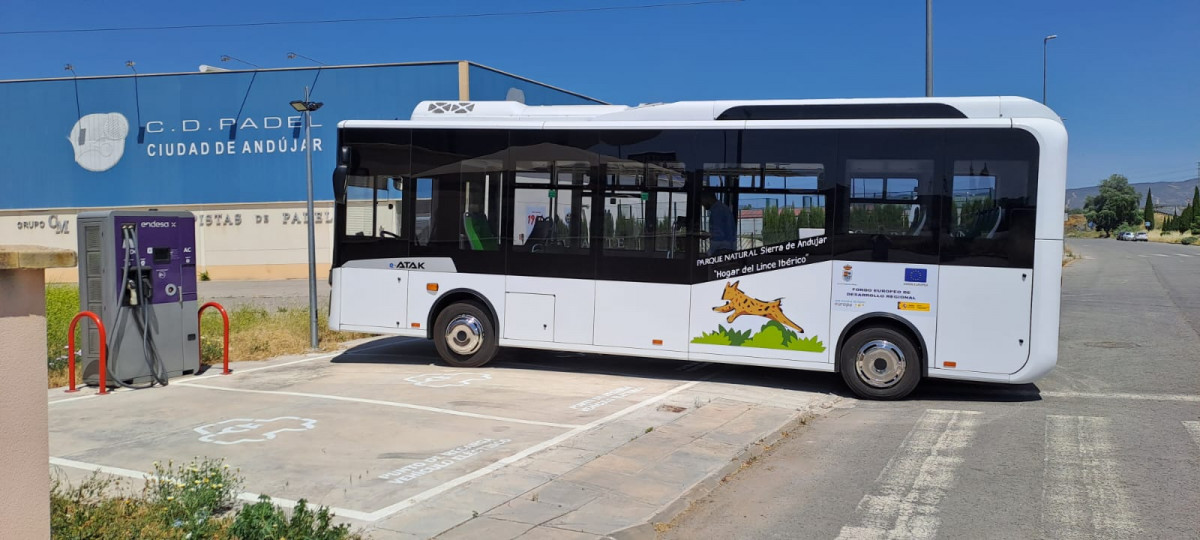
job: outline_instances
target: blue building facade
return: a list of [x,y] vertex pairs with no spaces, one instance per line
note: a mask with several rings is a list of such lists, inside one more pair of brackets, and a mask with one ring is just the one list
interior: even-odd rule
[[303,98],[305,86],[311,88],[311,100],[325,104],[313,116],[313,170],[317,201],[332,199],[330,176],[334,165],[337,122],[346,119],[406,119],[421,100],[490,100],[521,99],[531,105],[600,103],[581,95],[468,62],[429,63],[231,71],[0,82],[0,102],[5,103],[5,127],[0,133],[0,159],[8,165],[0,169],[0,214],[133,206],[218,205],[303,201],[306,197],[303,118],[288,103]]

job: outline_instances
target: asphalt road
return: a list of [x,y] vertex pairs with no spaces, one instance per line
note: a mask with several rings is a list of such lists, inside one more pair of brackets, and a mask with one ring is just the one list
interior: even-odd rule
[[1002,386],[927,381],[905,402],[854,402],[800,430],[691,508],[662,537],[670,539],[730,538],[1200,538],[1200,247],[1094,240],[1070,240],[1067,247],[1082,257],[1064,269],[1059,365],[1036,385]]
[[[198,294],[200,302],[217,301],[230,310],[245,306],[259,307],[270,311],[281,308],[307,308],[309,299],[308,281],[304,279],[286,280],[206,281],[198,282]],[[317,282],[318,306],[322,308],[328,308],[330,286],[326,280],[318,278]]]

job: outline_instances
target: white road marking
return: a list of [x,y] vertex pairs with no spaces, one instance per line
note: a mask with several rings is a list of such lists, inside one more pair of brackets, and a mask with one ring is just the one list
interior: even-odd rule
[[87,399],[93,398],[99,396],[99,394],[88,394],[85,395],[63,399],[49,401],[47,405],[53,405],[57,403],[68,402]]
[[1141,254],[1137,255],[1140,257],[1147,258],[1149,257],[1149,255]]
[[1182,421],[1185,428],[1189,433],[1193,440],[1197,445],[1200,445],[1200,421]]
[[1108,418],[1076,416],[1048,415],[1046,419],[1042,507],[1041,518],[1042,537],[1059,539],[1136,538],[1139,533],[1130,505],[1130,500],[1120,482],[1110,431],[1111,422]]
[[388,406],[459,416],[500,421],[507,423],[513,423],[561,428],[578,428],[578,424],[565,424],[527,420],[466,412],[420,405],[398,402],[311,393],[282,391],[258,390],[222,387],[190,383],[176,383],[172,386],[178,386],[232,392],[302,397]]
[[[343,354],[343,350],[339,352],[315,356],[271,365],[252,368],[239,369],[226,376],[230,376],[287,366],[301,363],[330,358]],[[193,377],[186,380],[190,381],[203,380],[224,376],[219,373],[218,374]],[[215,364],[209,369],[220,369]],[[170,383],[174,385],[179,383]]]
[[1155,256],[1164,257],[1168,257],[1168,255],[1159,253],[1158,254],[1154,254]]
[[[226,376],[238,375],[263,370],[276,368],[306,362],[334,357],[344,353],[340,350],[339,352],[311,357],[270,365],[252,368],[243,369],[239,369]],[[90,394],[69,398],[49,401],[48,404],[51,405],[58,403],[74,401],[95,397],[100,394]],[[223,376],[219,373],[211,375],[197,376],[187,378],[186,381],[194,381],[210,379]],[[109,389],[109,394],[119,392],[121,388]],[[214,364],[210,369],[222,369]],[[170,384],[186,385],[186,383],[176,382]]]
[[849,540],[872,539],[923,539],[935,537],[939,526],[938,506],[955,479],[956,471],[963,461],[962,452],[971,442],[979,425],[978,412],[972,411],[930,409],[925,411],[877,478],[874,491],[864,496],[855,511],[863,517],[859,526],[843,526],[837,538]]
[[[55,457],[49,457],[49,464],[83,470],[99,472],[112,475],[144,480],[154,476],[149,473],[127,469],[96,464]],[[363,520],[370,514],[365,512],[335,507],[330,507],[330,511],[337,516]],[[268,497],[273,504],[287,508],[293,508],[298,501],[274,497]],[[255,493],[244,492],[237,496],[239,500],[252,503],[259,501],[260,495]]]
[[1176,253],[1175,255],[1183,257],[1188,257],[1190,256],[1186,254]]
[[580,426],[554,438],[543,442],[477,470],[454,479],[384,508],[371,513],[364,519],[367,521],[376,521],[390,516],[407,508],[436,496],[453,488],[496,471],[536,453],[559,444],[603,424],[607,423],[697,385],[703,381],[692,381],[680,385],[665,392],[632,405],[603,418],[594,421],[584,426]]
[[1043,397],[1066,398],[1116,399],[1162,401],[1171,401],[1200,402],[1200,395],[1160,394],[1111,393],[1072,392],[1054,391],[1043,391],[1039,393]]

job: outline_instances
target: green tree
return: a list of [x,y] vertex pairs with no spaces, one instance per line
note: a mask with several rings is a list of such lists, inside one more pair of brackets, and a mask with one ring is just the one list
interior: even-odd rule
[[1192,203],[1190,207],[1192,210],[1192,218],[1186,225],[1190,228],[1200,227],[1200,215],[1196,215],[1199,210],[1200,212],[1200,184],[1194,188],[1194,193]]
[[1103,231],[1106,235],[1110,235],[1111,231],[1124,224],[1138,223],[1138,209],[1140,197],[1123,175],[1115,174],[1101,182],[1098,195],[1086,198],[1085,207],[1089,221],[1096,223],[1096,229]]
[[1143,213],[1144,221],[1149,224],[1146,228],[1151,231],[1154,227],[1154,206],[1151,191],[1148,187],[1147,191],[1145,207]]
[[1175,230],[1182,232],[1186,231],[1190,226],[1194,218],[1195,207],[1193,205],[1189,205],[1182,210],[1177,218],[1172,220],[1172,225]]

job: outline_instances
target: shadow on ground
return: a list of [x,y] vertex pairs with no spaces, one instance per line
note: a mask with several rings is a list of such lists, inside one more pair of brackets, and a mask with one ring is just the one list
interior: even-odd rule
[[[528,349],[502,348],[489,366],[500,368],[638,377],[652,379],[681,381],[704,380],[719,383],[766,387],[789,390],[825,393],[847,398],[856,397],[845,387],[840,374],[764,367],[619,356]],[[934,380],[925,380],[908,399],[926,401],[1028,402],[1041,400],[1040,391],[1035,384],[1010,385]],[[365,364],[441,364],[432,341],[417,338],[395,337],[374,341],[349,349],[332,359],[332,363]]]

